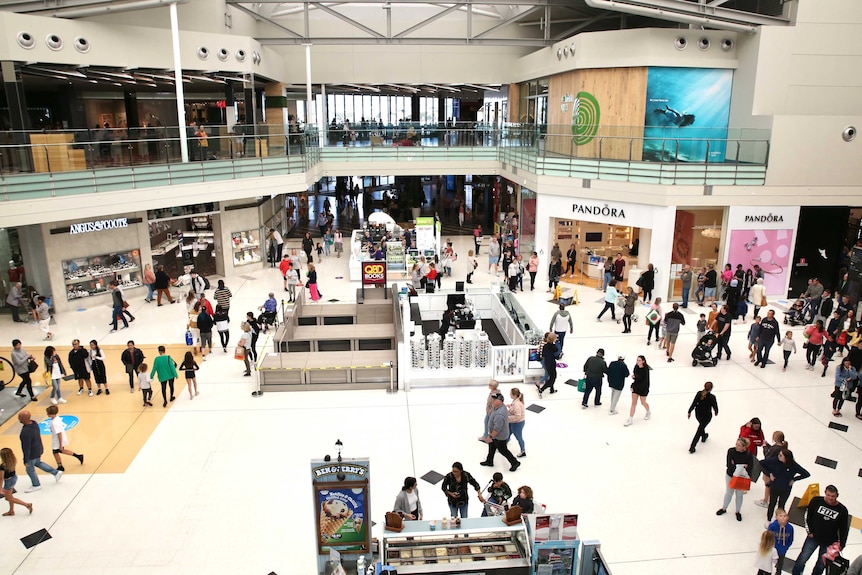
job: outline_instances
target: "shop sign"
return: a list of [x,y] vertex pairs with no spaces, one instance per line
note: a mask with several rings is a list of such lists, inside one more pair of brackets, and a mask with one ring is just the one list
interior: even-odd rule
[[355,475],[361,477],[366,477],[368,470],[367,466],[355,464],[332,464],[313,468],[314,478],[320,478],[329,475],[336,475],[340,474],[351,475]]
[[624,209],[620,208],[610,207],[607,203],[602,206],[581,204],[573,204],[572,211],[577,214],[587,214],[599,216],[618,218],[625,219],[626,217]]
[[363,284],[385,284],[386,280],[386,262],[374,261],[372,262],[362,262],[362,280]]
[[115,219],[86,222],[71,225],[69,229],[69,234],[76,234],[122,228],[127,228],[129,224],[128,218],[115,218]]
[[782,214],[776,214],[769,213],[765,215],[758,215],[746,214],[744,217],[744,222],[749,223],[776,223],[785,222]]

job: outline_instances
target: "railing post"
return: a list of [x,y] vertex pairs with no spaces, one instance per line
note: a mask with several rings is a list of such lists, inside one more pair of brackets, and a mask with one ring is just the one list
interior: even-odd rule
[[678,163],[679,142],[679,139],[675,140],[675,146],[674,163]]

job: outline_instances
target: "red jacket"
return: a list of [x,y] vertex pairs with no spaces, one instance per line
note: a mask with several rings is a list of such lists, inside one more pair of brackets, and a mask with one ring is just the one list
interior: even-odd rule
[[279,268],[282,274],[282,276],[286,276],[287,271],[290,269],[290,261],[286,259],[282,259],[282,260],[279,264]]
[[765,441],[764,435],[762,430],[755,430],[747,424],[740,427],[739,437],[742,438],[748,439],[750,443],[748,449],[754,456],[757,456],[757,448],[763,446]]

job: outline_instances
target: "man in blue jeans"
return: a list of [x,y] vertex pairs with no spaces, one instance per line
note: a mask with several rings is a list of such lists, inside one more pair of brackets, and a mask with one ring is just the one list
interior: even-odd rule
[[812,498],[806,510],[807,537],[795,562],[791,575],[802,575],[806,562],[816,550],[817,555],[811,575],[821,575],[825,568],[823,562],[820,558],[830,545],[837,541],[844,550],[849,531],[849,516],[847,508],[842,504],[838,502],[838,489],[833,485],[828,485],[825,489],[825,495]]
[[123,310],[124,302],[122,293],[118,288],[118,282],[114,279],[108,284],[112,292],[112,326],[111,333],[116,332],[118,325],[118,319],[122,319],[124,325],[123,329],[130,327],[125,317]]
[[566,306],[563,304],[559,304],[559,309],[552,317],[549,331],[553,331],[557,336],[558,359],[563,357],[563,344],[566,333],[566,327],[568,327],[569,333],[573,333],[573,322],[570,313],[566,310]]
[[31,413],[25,410],[18,413],[18,420],[23,425],[20,435],[20,439],[22,447],[26,471],[31,481],[32,486],[24,491],[28,493],[41,489],[41,485],[35,470],[36,467],[47,473],[53,474],[55,481],[59,481],[63,472],[56,469],[40,461],[43,450],[43,445],[40,433],[39,424],[31,419]]

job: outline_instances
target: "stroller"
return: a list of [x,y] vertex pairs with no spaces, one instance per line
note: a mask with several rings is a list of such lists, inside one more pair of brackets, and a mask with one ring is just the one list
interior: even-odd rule
[[783,323],[793,326],[805,325],[805,315],[804,313],[807,305],[807,301],[801,298],[796,300],[792,306],[785,312],[784,316]]
[[703,366],[716,366],[718,362],[718,358],[713,352],[718,342],[718,336],[710,330],[705,333],[691,353],[692,359],[692,366],[696,366],[699,364]]
[[[625,306],[625,302],[626,300],[624,296],[619,296],[616,301],[616,306],[624,310]],[[631,316],[632,322],[636,322],[639,320],[639,316],[634,312]],[[621,319],[618,318],[616,321],[617,324],[621,323]]]

